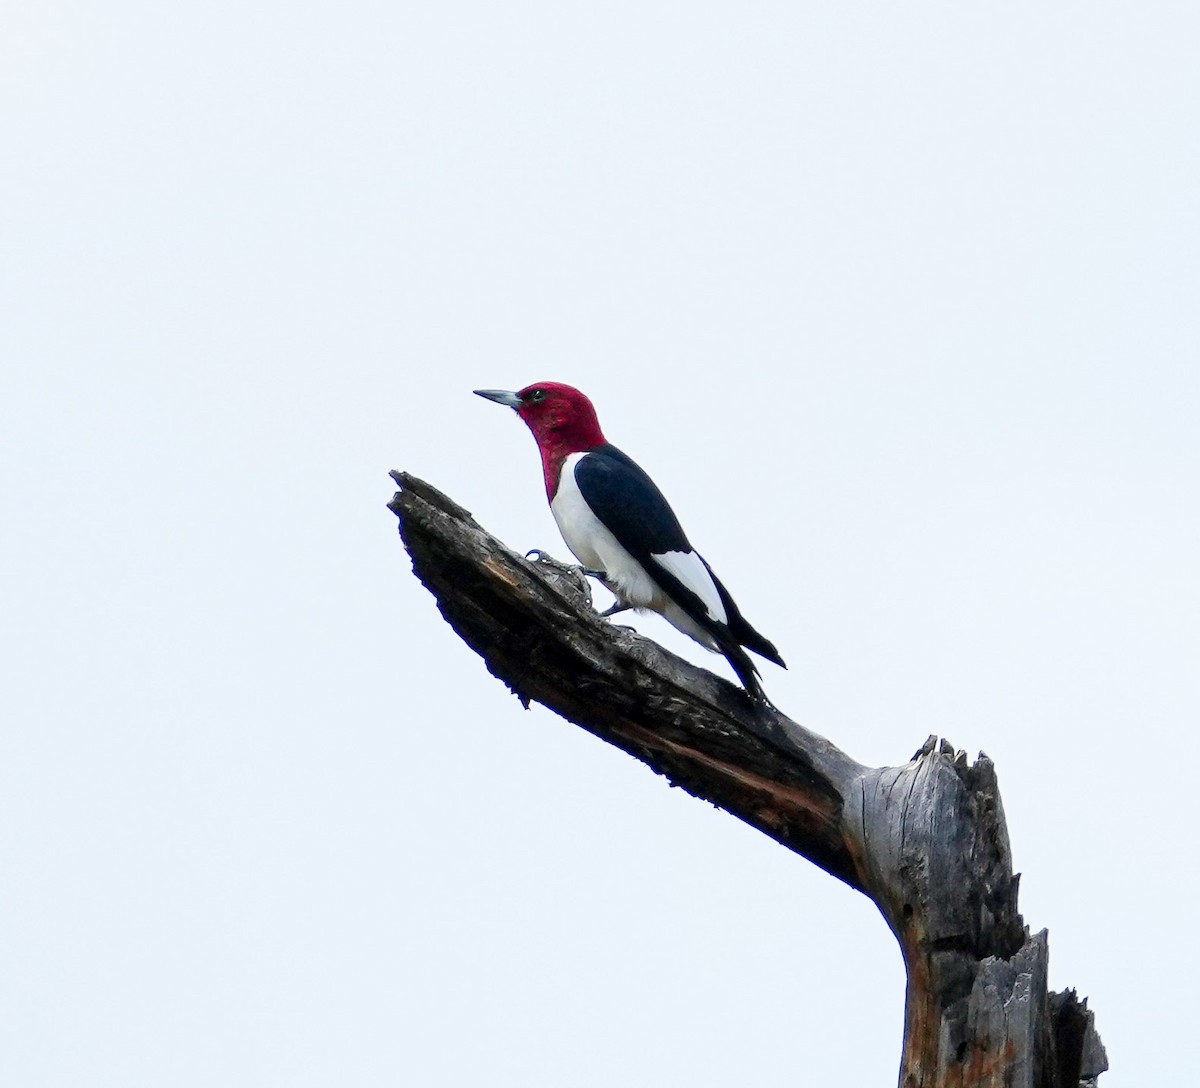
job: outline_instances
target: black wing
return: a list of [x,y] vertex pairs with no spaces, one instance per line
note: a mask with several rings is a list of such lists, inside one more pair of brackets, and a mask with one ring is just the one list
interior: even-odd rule
[[714,623],[702,598],[652,557],[669,552],[689,552],[694,551],[666,498],[646,473],[631,458],[609,443],[588,453],[575,466],[575,479],[587,504],[615,538],[693,620],[711,632],[747,687],[751,687],[743,673],[754,666],[740,649],[742,644],[771,661],[784,665],[773,645],[746,622],[727,590],[701,557],[701,561],[710,575],[724,607],[728,624]]

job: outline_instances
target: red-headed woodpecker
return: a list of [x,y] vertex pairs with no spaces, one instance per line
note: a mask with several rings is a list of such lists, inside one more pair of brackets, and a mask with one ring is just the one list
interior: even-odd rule
[[618,600],[606,615],[628,608],[653,610],[705,647],[724,655],[753,699],[765,701],[755,665],[746,649],[786,668],[775,647],[750,626],[705,560],[693,549],[670,506],[650,477],[631,459],[604,439],[592,402],[577,389],[560,383],[540,382],[518,391],[476,390],[477,395],[514,409],[534,434],[542,459],[546,490],[551,510],[566,544],[589,573],[597,575]]

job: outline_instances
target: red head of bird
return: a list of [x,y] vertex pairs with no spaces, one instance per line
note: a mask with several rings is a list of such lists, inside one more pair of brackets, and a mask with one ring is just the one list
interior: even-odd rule
[[553,499],[557,489],[562,463],[571,454],[589,451],[606,443],[591,400],[579,390],[565,384],[539,381],[515,393],[501,390],[475,390],[476,394],[493,401],[513,408],[531,430],[541,453],[548,498]]

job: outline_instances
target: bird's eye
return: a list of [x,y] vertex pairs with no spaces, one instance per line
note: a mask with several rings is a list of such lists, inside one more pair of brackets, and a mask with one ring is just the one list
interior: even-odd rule
[[541,389],[535,389],[528,395],[526,399],[531,402],[538,402],[544,400],[546,395],[545,391]]

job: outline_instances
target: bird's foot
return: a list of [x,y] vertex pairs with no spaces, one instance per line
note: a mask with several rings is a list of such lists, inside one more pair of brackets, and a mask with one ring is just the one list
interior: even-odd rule
[[590,570],[579,564],[568,564],[557,560],[541,549],[532,549],[526,553],[525,558],[541,564],[547,565],[562,573],[573,577],[590,604],[592,603],[591,586],[587,579],[593,577],[605,582],[606,572]]
[[553,566],[565,570],[570,570],[577,573],[602,579],[606,578],[606,572],[591,570],[579,564],[568,564],[558,560],[544,550],[535,548],[525,552],[525,559]]
[[607,575],[606,571],[589,569],[580,564],[566,564],[556,559],[541,549],[532,549],[525,554],[525,559],[550,565],[565,571],[570,571],[576,575],[596,578],[607,585]]

